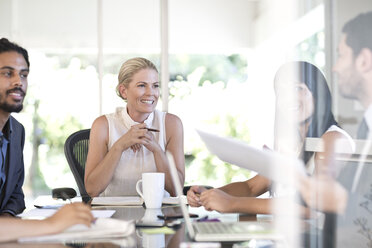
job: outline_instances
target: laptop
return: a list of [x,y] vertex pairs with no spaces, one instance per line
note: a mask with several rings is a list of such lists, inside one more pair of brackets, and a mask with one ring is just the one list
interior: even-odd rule
[[175,187],[181,209],[188,234],[191,239],[197,241],[219,242],[244,241],[252,239],[261,239],[282,240],[282,236],[274,232],[274,227],[272,223],[244,222],[192,222],[188,210],[186,203],[186,197],[181,197],[183,193],[174,161],[173,156],[167,151],[167,156],[172,180]]
[[306,176],[306,171],[302,160],[295,157],[286,156],[275,151],[258,149],[240,140],[228,137],[222,137],[214,134],[199,130],[196,130],[209,151],[223,161],[232,164],[239,166],[239,167],[254,171],[261,175],[279,183],[292,185],[295,183],[294,178],[289,176],[295,171],[305,176]]

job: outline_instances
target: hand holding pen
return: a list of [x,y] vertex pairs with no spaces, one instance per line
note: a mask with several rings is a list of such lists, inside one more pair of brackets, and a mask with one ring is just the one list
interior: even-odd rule
[[48,222],[48,226],[55,232],[60,232],[73,225],[78,224],[83,224],[89,227],[94,220],[94,218],[92,214],[91,209],[88,205],[81,203],[72,203],[66,205],[62,207],[52,216],[43,221]]
[[161,147],[160,146],[155,138],[154,133],[158,133],[160,132],[159,130],[152,127],[146,127],[144,128],[148,130],[142,139],[143,143],[142,143],[149,151],[153,152],[153,153],[162,151]]
[[154,128],[150,128],[146,127],[145,129],[146,129],[151,132],[161,132],[159,130]]
[[153,137],[152,133],[157,132],[159,132],[159,130],[152,127],[147,127],[145,123],[141,123],[139,124],[133,125],[128,131],[127,133],[123,135],[123,140],[125,143],[129,143],[129,144],[124,146],[128,147],[129,146],[133,150],[133,152],[137,152],[141,149],[142,145],[145,145],[149,150],[154,149],[152,150],[156,149],[152,146],[151,146],[154,135]]
[[141,149],[142,145],[143,145],[147,142],[144,141],[146,138],[151,139],[151,136],[147,135],[150,134],[149,129],[151,129],[151,132],[156,132],[157,130],[153,128],[149,128],[148,129],[146,125],[145,123],[141,123],[131,126],[130,128],[120,139],[119,141],[118,141],[123,150],[123,151],[129,148],[131,148],[133,152],[136,152]]
[[145,123],[142,123],[131,126],[128,131],[124,134],[122,136],[116,143],[120,147],[121,151],[124,151],[128,149],[128,148],[132,149],[133,152],[140,150],[143,142],[142,141],[143,138],[148,131],[146,128],[146,124]]

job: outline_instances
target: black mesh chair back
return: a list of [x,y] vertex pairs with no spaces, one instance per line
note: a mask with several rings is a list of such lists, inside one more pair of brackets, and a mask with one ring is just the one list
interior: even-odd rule
[[81,195],[84,202],[88,202],[91,198],[87,193],[85,189],[84,180],[85,169],[85,165],[87,157],[89,145],[90,129],[84,129],[86,130],[81,130],[74,133],[69,136],[66,141],[64,146],[64,150],[67,161],[75,179],[79,189]]

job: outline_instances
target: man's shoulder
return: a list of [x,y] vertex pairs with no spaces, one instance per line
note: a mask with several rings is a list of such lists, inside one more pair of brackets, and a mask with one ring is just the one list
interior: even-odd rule
[[13,132],[18,135],[20,135],[20,134],[25,132],[24,126],[16,119],[12,116],[10,115],[9,119],[11,127],[12,132]]
[[10,115],[9,119],[11,122],[13,128],[15,127],[19,127],[18,128],[20,127],[23,128],[25,127],[15,118],[11,115]]

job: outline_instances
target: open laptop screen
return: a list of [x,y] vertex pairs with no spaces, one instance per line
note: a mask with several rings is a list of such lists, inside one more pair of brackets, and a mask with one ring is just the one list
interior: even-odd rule
[[176,189],[176,193],[179,199],[179,202],[184,219],[186,226],[186,228],[188,232],[191,239],[194,239],[195,235],[195,233],[189,214],[186,203],[186,198],[182,197],[183,193],[182,187],[180,182],[175,164],[174,159],[171,153],[167,151],[166,154],[168,159],[171,176],[175,189]]

